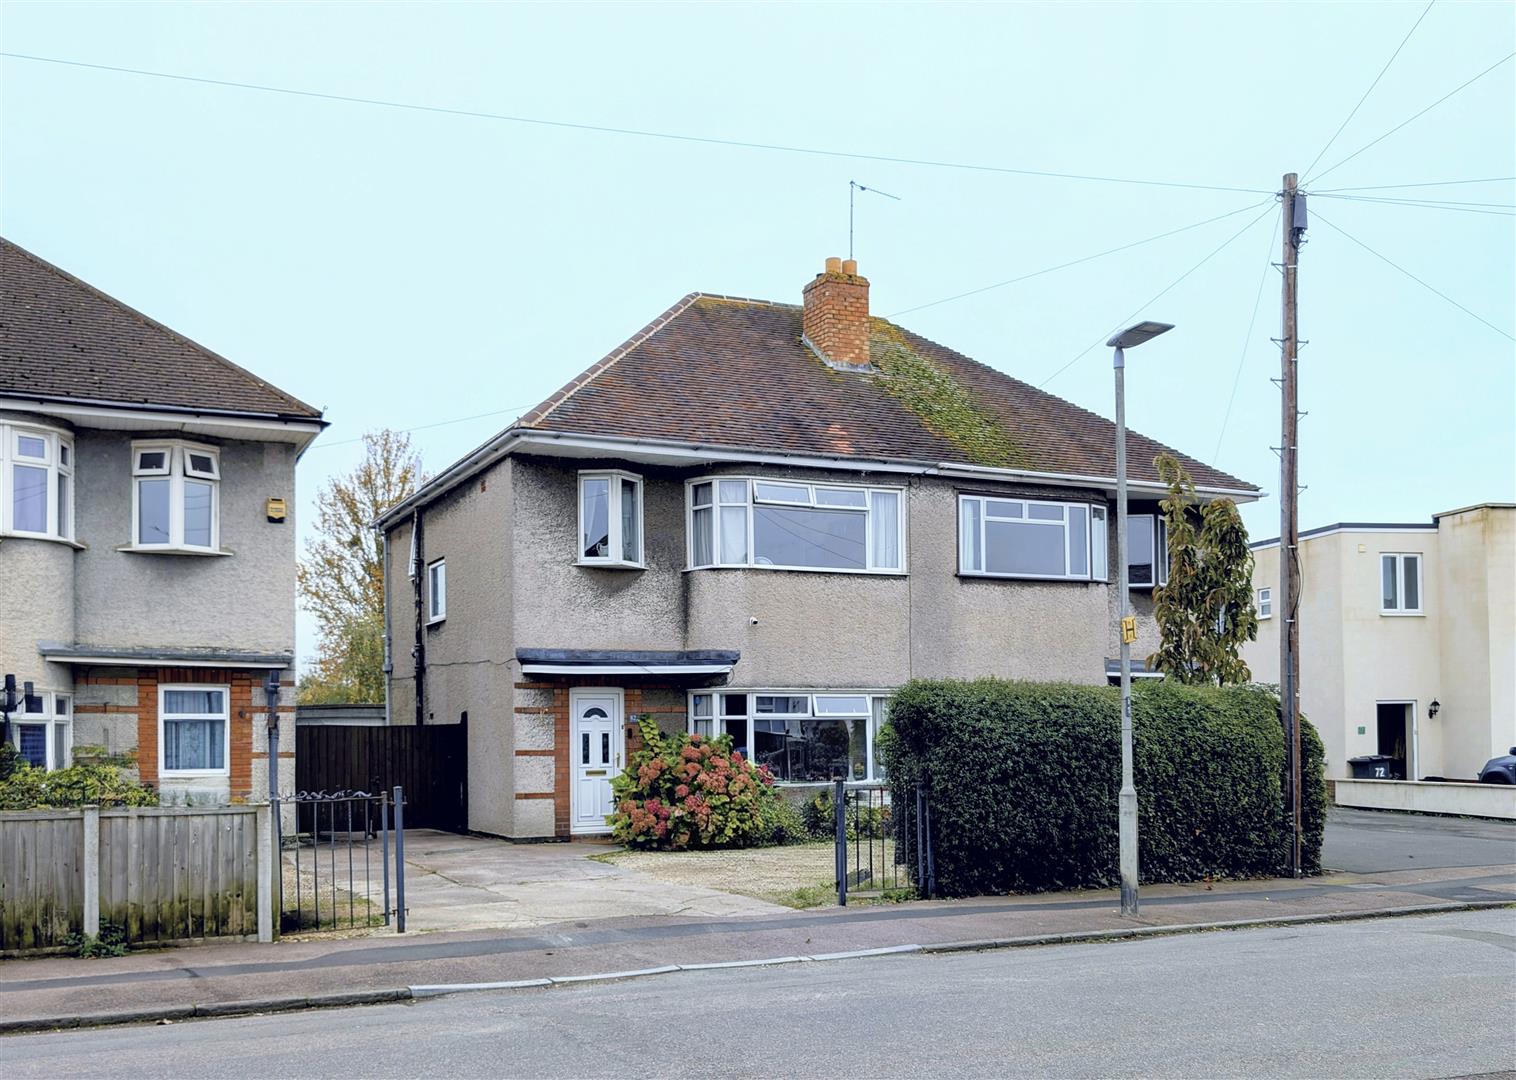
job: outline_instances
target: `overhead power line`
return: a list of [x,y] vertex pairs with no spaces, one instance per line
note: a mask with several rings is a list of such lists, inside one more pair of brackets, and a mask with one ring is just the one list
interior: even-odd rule
[[1185,280],[1268,215],[1269,211],[1265,210],[1232,235],[1168,285],[1133,311],[1039,383],[1037,388],[1042,389],[1116,332]]
[[1369,246],[1339,227],[1316,211],[1312,216],[1355,244],[1463,312],[1509,340],[1516,342],[1516,337],[1484,318]]
[[1246,357],[1250,346],[1263,292],[1268,276],[1268,271],[1273,267],[1273,246],[1275,238],[1271,233],[1267,238],[1266,255],[1246,333],[1244,337],[1235,371],[1234,377],[1212,459],[1213,463],[1219,465],[1219,456],[1229,422]]
[[1311,177],[1309,183],[1316,181],[1327,175],[1432,110],[1503,65],[1516,56],[1516,52],[1512,52],[1408,118],[1323,171]]
[[1265,189],[1064,172],[838,150],[576,122],[340,94],[118,66],[12,52],[0,51],[5,58],[182,82],[352,104],[595,133],[841,159],[870,161],[892,164],[1044,178],[1184,189],[1269,194]]
[[1508,217],[1516,216],[1516,204],[1485,204],[1393,199],[1319,193],[1313,193],[1317,198],[1338,200],[1366,204],[1439,210],[1454,212],[1472,213]]
[[1109,255],[1128,250],[1246,212],[1263,204],[1255,202],[1241,208],[1142,239],[1002,281],[956,294],[891,313],[888,317],[892,319],[907,314],[977,295],[1088,262]]
[[1383,77],[1432,8],[1436,0],[1429,0],[1427,5],[1350,112],[1302,174],[1309,176],[1312,170],[1348,125]]
[[1318,195],[1333,193],[1354,193],[1368,191],[1390,190],[1475,184],[1499,183],[1516,181],[1516,176],[1452,180],[1448,181],[1426,182],[1326,189],[1313,189],[1310,194]]

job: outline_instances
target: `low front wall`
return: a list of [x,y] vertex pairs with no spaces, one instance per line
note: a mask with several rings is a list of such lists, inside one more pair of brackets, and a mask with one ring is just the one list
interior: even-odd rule
[[1359,780],[1338,779],[1335,784],[1335,797],[1337,806],[1516,820],[1516,786],[1484,783],[1454,783],[1427,781]]

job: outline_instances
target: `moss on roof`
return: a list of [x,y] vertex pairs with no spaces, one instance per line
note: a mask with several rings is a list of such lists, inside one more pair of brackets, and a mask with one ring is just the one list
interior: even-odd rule
[[1027,455],[992,414],[975,401],[970,392],[947,369],[911,348],[900,328],[881,318],[872,318],[870,338],[870,361],[880,372],[872,377],[874,384],[910,410],[928,430],[958,446],[973,464],[994,467],[1031,467]]

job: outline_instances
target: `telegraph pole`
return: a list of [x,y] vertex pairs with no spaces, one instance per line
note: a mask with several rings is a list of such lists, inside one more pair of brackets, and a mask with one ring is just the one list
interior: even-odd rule
[[1292,877],[1301,877],[1301,761],[1299,719],[1299,632],[1298,423],[1299,419],[1297,371],[1298,341],[1297,309],[1298,297],[1298,265],[1302,234],[1306,227],[1305,196],[1297,191],[1298,175],[1291,173],[1283,175],[1282,250],[1282,335],[1281,344],[1282,438],[1279,452],[1281,460],[1280,601],[1282,616],[1280,639],[1280,665],[1281,719],[1286,745],[1287,771],[1285,810],[1291,829],[1289,868]]

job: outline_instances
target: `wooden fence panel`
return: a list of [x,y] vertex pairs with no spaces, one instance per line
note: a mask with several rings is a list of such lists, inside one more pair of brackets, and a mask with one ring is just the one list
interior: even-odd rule
[[194,808],[153,807],[99,811],[98,863],[94,869],[84,865],[87,824],[84,810],[0,812],[0,955],[61,948],[70,934],[84,932],[86,890],[97,889],[100,921],[121,925],[130,944],[160,944],[217,937],[245,937],[259,934],[259,844],[274,842],[260,828],[258,806]]
[[373,793],[403,786],[406,798],[406,825],[462,832],[467,829],[467,728],[463,723],[419,726],[373,726],[309,725],[297,728],[296,787],[307,792],[363,791]]
[[58,948],[70,934],[79,931],[83,924],[83,883],[79,867],[83,844],[82,814],[50,811],[4,813],[0,826],[0,952]]

